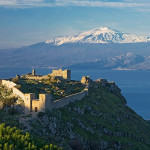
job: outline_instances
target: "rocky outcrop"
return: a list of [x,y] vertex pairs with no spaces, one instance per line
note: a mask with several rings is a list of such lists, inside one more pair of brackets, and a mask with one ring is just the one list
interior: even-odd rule
[[123,100],[125,104],[126,103],[127,103],[125,98],[124,97],[121,92],[121,89],[116,85],[114,81],[110,82],[109,82],[105,79],[98,79],[94,81],[93,84],[92,84],[89,86],[93,88],[94,86],[94,88],[105,87],[108,91],[112,93]]

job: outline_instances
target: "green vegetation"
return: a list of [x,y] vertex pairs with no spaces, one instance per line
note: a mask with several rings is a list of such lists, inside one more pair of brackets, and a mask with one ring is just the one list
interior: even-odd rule
[[15,109],[13,108],[16,104],[17,100],[21,103],[21,99],[14,96],[11,89],[8,89],[8,88],[4,86],[0,86],[0,109],[2,109],[9,113],[13,113],[11,114],[16,113],[17,113]]
[[13,96],[12,95],[12,91],[4,86],[0,86],[0,97],[1,107],[5,107],[6,106],[10,107],[12,105],[16,102],[16,98]]
[[8,112],[4,110],[0,110],[0,123],[6,123],[7,126],[11,126],[11,127],[15,126],[23,129],[23,126],[19,123],[19,119],[18,115],[13,115],[15,114],[12,115],[8,110]]
[[24,93],[35,93],[37,98],[40,93],[44,93],[51,94],[55,99],[59,99],[64,97],[68,95],[74,94],[80,92],[84,89],[84,87],[80,82],[74,81],[69,82],[65,80],[53,79],[50,76],[49,79],[36,80],[23,78],[17,80],[15,77],[13,80],[16,81],[17,85],[16,87],[22,91]]
[[[34,126],[34,130],[31,131],[31,133],[37,136],[42,135],[45,140],[51,139],[55,143],[61,143],[62,147],[66,149],[72,148],[73,149],[85,149],[89,147],[92,149],[106,149],[137,150],[149,150],[150,144],[150,125],[126,105],[126,101],[121,95],[116,97],[115,93],[109,92],[106,88],[108,87],[101,87],[97,88],[89,88],[89,95],[84,98],[80,101],[75,101],[77,102],[72,103],[68,106],[60,109],[56,109],[51,112],[47,112],[44,114],[40,114],[36,120],[30,122],[31,126]],[[47,135],[44,134],[47,133]]]
[[[22,149],[28,149],[32,150],[37,149],[41,150],[50,149],[50,145],[45,143],[54,143],[62,147],[67,150],[78,150],[89,149],[93,150],[98,149],[105,150],[105,149],[138,150],[149,150],[150,144],[150,124],[141,117],[137,115],[134,111],[127,106],[126,101],[122,95],[120,94],[120,90],[113,83],[109,83],[104,87],[97,85],[89,89],[88,96],[85,96],[82,100],[71,103],[67,106],[59,109],[55,109],[51,111],[41,112],[38,114],[36,118],[33,118],[29,115],[23,117],[26,119],[26,124],[31,127],[29,131],[30,135],[28,133],[24,133],[16,128],[4,127],[4,124],[0,125],[0,150],[11,149],[15,149],[13,150]],[[73,81],[69,82],[65,81],[45,79],[44,80],[40,80],[18,79],[17,84],[18,88],[26,92],[32,92],[37,94],[42,93],[50,93],[56,98],[64,97],[59,95],[63,90],[63,94],[67,95],[79,92],[85,88],[78,82]],[[11,127],[15,126],[18,128],[27,130],[23,125],[19,123],[19,115],[11,113],[6,109],[2,109],[4,110],[0,110],[0,123],[5,123]],[[6,87],[0,87],[0,102],[4,103],[3,108],[7,108],[5,102],[7,100],[7,106],[12,106],[15,100],[10,100],[10,104],[8,99],[14,97],[10,95],[12,95],[12,91],[7,89]],[[53,149],[60,149],[55,146],[53,146]],[[43,142],[41,138],[44,140]]]
[[[0,123],[1,123],[5,122],[8,127],[8,125],[11,126],[16,126],[22,128],[22,126],[19,122],[19,116],[22,112],[22,108],[21,106],[22,100],[19,98],[14,97],[12,93],[12,90],[7,88],[8,87],[2,86],[0,86]],[[18,104],[16,104],[16,101],[21,102]]]
[[0,149],[3,150],[60,150],[63,148],[59,148],[55,145],[49,144],[47,144],[42,140],[35,138],[31,137],[28,132],[24,133],[20,130],[15,127],[11,128],[9,126],[5,127],[5,124],[0,124]]

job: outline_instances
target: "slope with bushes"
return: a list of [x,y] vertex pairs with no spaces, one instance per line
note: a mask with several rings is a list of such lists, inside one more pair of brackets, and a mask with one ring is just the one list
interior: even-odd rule
[[64,149],[76,149],[80,150],[84,149],[97,150],[109,149],[134,150],[139,150],[143,149],[145,150],[149,150],[150,144],[150,126],[143,118],[139,116],[131,109],[126,105],[126,101],[123,96],[116,91],[111,91],[109,85],[105,87],[91,88],[89,90],[89,95],[84,98],[80,101],[77,101],[65,107],[60,109],[56,109],[51,112],[39,113],[37,118],[30,120],[30,125],[34,128],[31,132],[32,134],[38,136],[42,136],[46,140],[51,140],[55,143],[60,143]]
[[59,148],[56,146],[51,144],[47,144],[43,141],[39,139],[33,138],[28,134],[30,133],[22,133],[24,132],[20,130],[15,127],[11,128],[9,126],[5,127],[5,124],[0,124],[0,149],[3,150],[61,150],[61,148]]

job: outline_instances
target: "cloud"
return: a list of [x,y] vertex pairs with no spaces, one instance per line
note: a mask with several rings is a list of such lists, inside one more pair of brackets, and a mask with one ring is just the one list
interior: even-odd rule
[[63,1],[61,0],[57,0],[57,4],[58,4],[63,6],[64,5],[73,5],[78,6],[93,7],[116,7],[120,8],[127,7],[143,7],[148,5],[144,3],[129,3],[125,2],[127,3],[123,2],[110,2],[94,1],[88,1],[80,0],[82,1],[77,0],[67,1],[68,0]]
[[[141,3],[141,0],[124,0],[124,2],[137,3]],[[142,0],[142,3],[149,3],[150,1],[148,0]]]
[[3,7],[21,7],[34,6],[38,6],[43,3],[44,3],[44,0],[0,0],[0,6]]
[[54,7],[58,6],[60,7],[69,6],[73,6],[90,7],[105,7],[122,8],[142,8],[140,9],[146,8],[150,9],[150,4],[149,0],[143,0],[141,4],[141,0],[130,0],[114,1],[113,2],[110,0],[0,0],[0,6],[3,7],[14,7],[18,8],[35,7]]

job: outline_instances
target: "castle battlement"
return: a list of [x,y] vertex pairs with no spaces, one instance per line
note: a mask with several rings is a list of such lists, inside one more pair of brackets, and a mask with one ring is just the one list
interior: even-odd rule
[[93,82],[91,78],[90,80],[90,76],[83,76],[81,80],[81,83],[84,84],[89,84]]
[[48,94],[39,94],[39,99],[35,99],[35,94],[33,93],[27,93],[29,94],[25,94],[25,102],[24,100],[25,106],[25,113],[29,113],[33,111],[34,112],[44,112],[46,108],[47,108],[51,105],[50,104],[52,97]]
[[51,75],[50,73],[50,75],[58,77],[62,77],[62,78],[67,80],[70,81],[71,79],[71,70],[67,69],[63,71],[64,70],[61,69],[57,70],[53,70]]
[[27,77],[25,78],[38,80],[43,79],[48,79],[50,75],[51,76],[55,78],[56,77],[61,77],[62,79],[66,79],[68,81],[72,80],[71,79],[71,70],[67,69],[63,71],[62,69],[56,70],[52,70],[52,73],[49,74],[44,76],[40,75],[37,75],[35,69],[34,70],[33,68],[32,73],[28,73],[24,76]]

